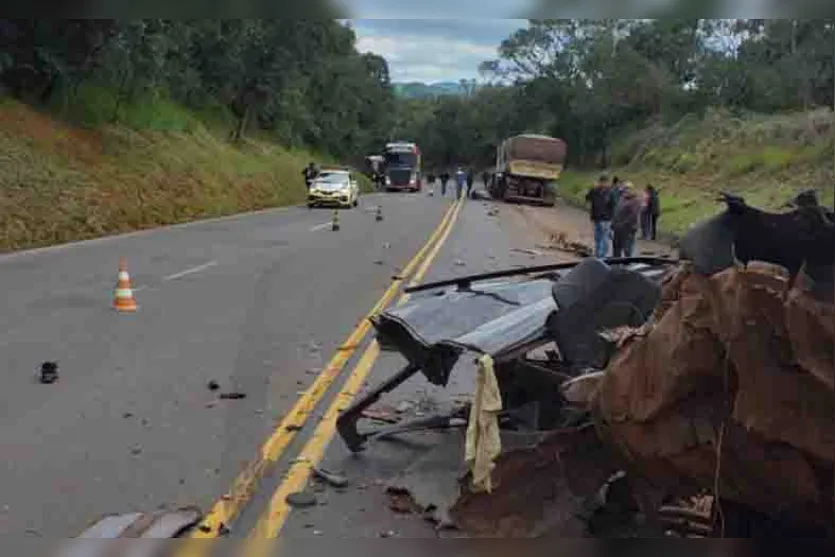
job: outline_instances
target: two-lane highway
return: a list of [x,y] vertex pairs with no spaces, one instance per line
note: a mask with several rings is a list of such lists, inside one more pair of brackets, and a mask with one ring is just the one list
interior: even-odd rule
[[[107,513],[195,503],[207,510],[225,493],[328,363],[352,331],[450,213],[450,201],[424,195],[365,196],[361,209],[340,212],[341,231],[330,230],[331,212],[292,207],[0,257],[0,286],[6,294],[0,314],[0,349],[3,359],[0,399],[0,450],[4,456],[0,477],[0,534],[64,537],[78,533],[90,520]],[[140,309],[136,314],[118,314],[110,308],[119,257],[127,259]],[[36,368],[47,359],[60,363],[60,382],[42,386],[33,379]],[[221,401],[206,386],[215,380],[223,391],[245,393],[244,400]],[[377,223],[372,207],[382,203],[384,220]]]

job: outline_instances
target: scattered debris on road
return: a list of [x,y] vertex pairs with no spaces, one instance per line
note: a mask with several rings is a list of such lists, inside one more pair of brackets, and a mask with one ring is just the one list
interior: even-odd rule
[[303,491],[292,493],[287,495],[286,500],[287,504],[294,508],[309,508],[317,505],[318,501],[314,493],[310,491]]
[[322,468],[314,467],[313,472],[314,477],[326,483],[332,487],[339,488],[345,488],[349,486],[350,482],[345,476]]
[[400,420],[400,418],[391,412],[380,410],[371,409],[367,409],[362,412],[362,416],[369,419],[385,423],[394,424],[398,423]]
[[579,241],[570,240],[565,232],[555,233],[550,235],[550,246],[542,246],[546,249],[556,250],[566,252],[584,258],[590,257],[593,255],[593,251],[591,247]]
[[52,384],[58,381],[59,377],[58,372],[58,366],[57,362],[44,362],[41,367],[38,373],[38,381],[42,384]]
[[528,255],[536,257],[541,256],[544,254],[541,252],[533,249],[527,248],[512,248],[511,251]]
[[[764,263],[717,267],[646,257],[608,263],[590,257],[573,264],[538,267],[533,276],[496,282],[496,273],[421,286],[411,291],[436,291],[438,295],[417,298],[372,318],[380,343],[403,354],[410,364],[341,414],[337,430],[352,451],[360,451],[367,442],[421,429],[451,428],[452,420],[442,414],[361,433],[355,424],[360,417],[375,418],[367,407],[420,371],[431,384],[448,387],[452,373],[477,374],[472,355],[489,354],[494,358],[493,374],[482,372],[484,385],[494,375],[501,401],[494,417],[480,416],[481,429],[491,420],[499,426],[500,451],[491,454],[490,481],[473,490],[472,463],[460,460],[472,433],[439,437],[438,445],[388,484],[389,506],[396,513],[428,514],[437,525],[454,526],[471,535],[497,537],[774,537],[825,537],[835,535],[835,453],[835,354],[835,315],[831,298],[816,296],[822,284],[831,291],[832,267],[803,274],[794,284],[784,269]],[[587,255],[591,248],[556,235],[551,239],[561,249]],[[455,418],[468,415],[466,399]],[[533,273],[525,267],[517,275]]]
[[143,513],[139,512],[120,515],[108,515],[95,522],[75,539],[64,543],[54,557],[84,557],[103,557],[111,554],[115,547],[111,544],[91,543],[87,539],[150,538],[147,542],[128,546],[136,557],[151,557],[159,555],[170,545],[164,540],[178,537],[197,525],[202,518],[201,510],[193,507],[187,507],[182,509],[172,510],[159,510],[152,513]]
[[221,393],[218,398],[221,400],[241,400],[247,398],[247,394],[239,392],[229,392],[225,393]]

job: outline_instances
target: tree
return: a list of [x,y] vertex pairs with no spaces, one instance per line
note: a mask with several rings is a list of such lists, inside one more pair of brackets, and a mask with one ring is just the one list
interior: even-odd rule
[[[770,112],[833,105],[833,29],[832,20],[711,20],[684,18],[680,16],[656,20],[580,20],[532,19],[500,44],[498,59],[486,61],[478,68],[485,81],[504,85],[477,92],[464,101],[447,99],[434,106],[429,118],[423,105],[409,104],[409,109],[421,113],[415,134],[423,141],[434,143],[426,152],[441,164],[447,164],[456,143],[467,142],[466,156],[487,160],[490,148],[509,135],[526,131],[544,133],[564,138],[568,143],[571,163],[608,165],[611,161],[611,143],[615,136],[659,120],[678,121],[687,114],[701,113],[711,107]],[[500,89],[502,101],[486,106]],[[459,126],[475,126],[478,130],[460,131]]]

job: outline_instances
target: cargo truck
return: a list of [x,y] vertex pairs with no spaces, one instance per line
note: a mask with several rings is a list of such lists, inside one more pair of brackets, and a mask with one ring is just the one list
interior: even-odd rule
[[551,206],[555,205],[557,182],[562,172],[567,150],[564,140],[542,135],[524,134],[505,139],[497,149],[496,172],[489,186],[490,197],[507,201],[528,202]]

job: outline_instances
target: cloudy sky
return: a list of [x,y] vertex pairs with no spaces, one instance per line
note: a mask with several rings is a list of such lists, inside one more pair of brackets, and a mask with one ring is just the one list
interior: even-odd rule
[[[659,9],[677,9],[686,5],[719,9],[718,13],[704,14],[713,17],[767,17],[774,0],[634,0],[626,3],[622,0],[335,0],[347,9],[358,36],[360,50],[379,53],[388,59],[394,81],[413,81],[434,82],[478,77],[477,67],[482,61],[495,58],[497,48],[503,39],[527,23],[525,19],[487,19],[494,18],[545,17],[669,17],[670,13],[658,14]],[[436,19],[439,15],[451,19]]]
[[[477,78],[479,63],[496,58],[498,45],[514,31],[526,25],[526,20],[522,19],[353,19],[352,23],[358,36],[358,47],[361,52],[370,51],[383,55],[389,62],[393,81],[397,82],[410,81],[420,81],[429,83],[441,81],[456,81],[462,78]],[[437,0],[416,2],[414,9],[406,10],[406,17],[429,17],[430,8]],[[386,4],[380,1],[379,17],[387,17]],[[370,4],[376,0],[365,0]]]

